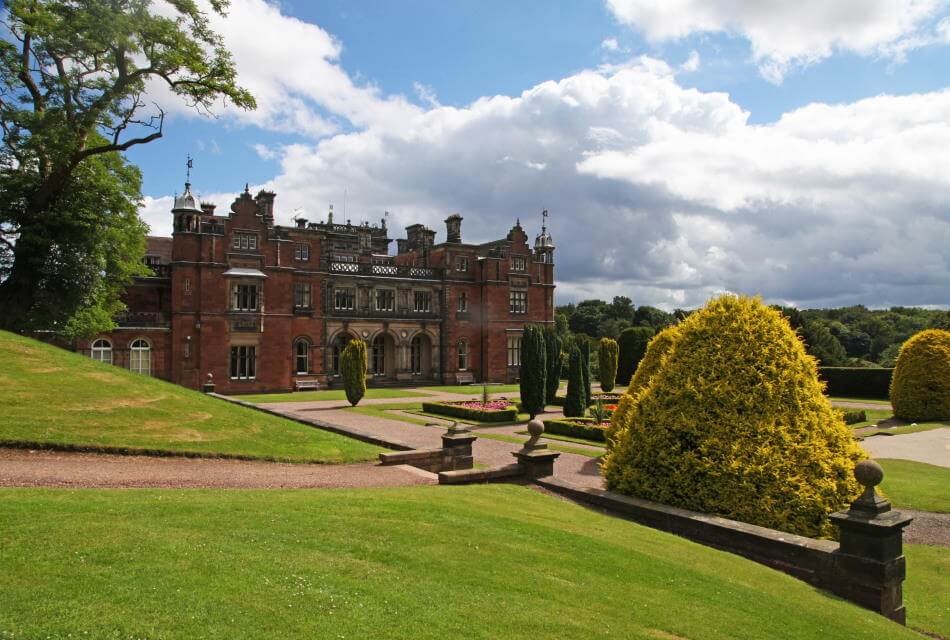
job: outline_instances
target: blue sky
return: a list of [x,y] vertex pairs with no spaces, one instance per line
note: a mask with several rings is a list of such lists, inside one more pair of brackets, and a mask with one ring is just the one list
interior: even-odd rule
[[[239,80],[254,92],[262,106],[252,115],[222,109],[214,120],[175,110],[161,141],[133,150],[128,156],[144,169],[145,215],[156,233],[166,232],[162,208],[181,185],[185,154],[195,157],[194,186],[221,205],[246,183],[275,189],[285,223],[294,209],[316,219],[347,190],[353,218],[376,219],[384,208],[402,225],[420,219],[442,232],[441,218],[458,209],[479,241],[502,235],[516,216],[531,220],[543,205],[551,209],[555,238],[571,239],[558,249],[562,300],[624,294],[643,304],[690,306],[721,290],[760,293],[770,300],[807,305],[853,304],[946,304],[950,298],[947,246],[950,183],[927,166],[948,165],[946,146],[950,65],[950,10],[938,0],[842,0],[835,4],[803,0],[795,11],[779,0],[653,3],[642,0],[546,2],[326,2],[234,0],[228,18],[217,23],[238,64]],[[915,253],[919,268],[888,275],[888,265]],[[582,221],[624,226],[622,235],[582,226]],[[802,227],[823,224],[836,241]],[[837,271],[834,277],[815,279],[821,264]]]

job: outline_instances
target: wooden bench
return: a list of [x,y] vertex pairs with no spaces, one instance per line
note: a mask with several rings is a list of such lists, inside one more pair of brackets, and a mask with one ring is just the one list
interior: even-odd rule
[[455,375],[457,384],[473,384],[475,380],[473,373],[469,372],[457,372]]
[[319,381],[316,379],[299,379],[299,378],[295,380],[295,387],[297,391],[306,390],[315,390],[319,389]]

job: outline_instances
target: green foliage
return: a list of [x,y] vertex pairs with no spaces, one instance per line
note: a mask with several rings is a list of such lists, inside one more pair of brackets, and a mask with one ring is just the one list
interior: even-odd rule
[[897,361],[890,390],[890,397],[895,416],[901,419],[911,421],[945,420],[950,418],[950,331],[939,329],[929,329],[914,335],[901,348]]
[[518,409],[514,406],[504,409],[497,410],[479,409],[446,403],[430,402],[422,402],[422,411],[467,420],[482,422],[512,422],[518,419]]
[[621,333],[618,341],[619,349],[616,383],[619,387],[629,385],[631,379],[646,351],[647,346],[655,331],[649,327],[631,327]]
[[854,463],[865,456],[841,418],[822,393],[815,362],[780,313],[763,305],[756,299],[726,295],[713,300],[679,325],[676,340],[645,388],[640,389],[616,432],[614,443],[601,468],[609,489],[670,505],[710,513],[807,536],[830,537],[835,533],[827,514],[845,507],[859,493],[853,474]]
[[581,356],[581,368],[584,399],[584,407],[590,406],[591,400],[591,383],[590,360],[590,342],[587,337],[581,336],[579,342],[578,346]]
[[588,405],[585,400],[583,373],[582,372],[583,360],[578,346],[572,346],[568,355],[569,368],[568,375],[567,393],[565,399],[563,412],[566,417],[579,417],[584,416]]
[[366,391],[367,355],[367,344],[361,339],[352,339],[345,347],[340,357],[341,375],[347,399],[352,406],[356,406],[363,397]]
[[841,412],[845,424],[850,425],[862,423],[868,421],[867,412],[864,410],[845,410]]
[[[162,84],[170,95],[205,113],[224,98],[245,109],[256,105],[248,92],[236,85],[236,69],[220,38],[211,31],[205,11],[192,2],[168,2],[167,12],[155,12],[147,0],[10,0],[5,3],[4,32],[0,39],[0,123],[4,133],[0,150],[0,282],[0,327],[19,329],[49,329],[72,336],[83,336],[111,327],[111,315],[121,309],[117,294],[135,274],[143,249],[144,227],[135,214],[140,197],[140,177],[119,155],[134,146],[162,137],[165,111],[144,95],[150,82]],[[220,14],[227,3],[215,1],[210,9]]]
[[597,419],[576,418],[570,420],[556,419],[548,420],[544,420],[545,433],[548,433],[590,440],[594,442],[605,442],[605,429]]
[[634,374],[626,391],[619,401],[616,408],[611,417],[611,424],[607,431],[609,447],[613,442],[616,431],[625,419],[625,415],[630,409],[639,391],[647,386],[655,373],[659,370],[664,358],[674,346],[679,334],[678,325],[671,325],[650,339],[645,355],[641,360]]
[[529,414],[531,418],[544,411],[547,388],[546,381],[547,370],[545,336],[543,328],[536,325],[526,325],[523,331],[521,344],[520,389],[520,395],[523,411]]
[[826,394],[831,397],[855,398],[888,399],[892,377],[893,369],[861,367],[819,367],[819,373],[820,379],[826,382]]
[[842,366],[848,363],[847,355],[843,346],[824,323],[817,321],[807,321],[801,328],[801,336],[805,343],[807,352],[815,357],[821,366]]
[[546,361],[547,365],[545,397],[546,404],[552,403],[555,397],[560,382],[562,362],[563,358],[561,351],[562,347],[562,342],[555,328],[548,326],[544,332],[544,338],[546,354]]
[[601,388],[604,392],[608,392],[612,391],[615,385],[619,351],[618,343],[614,340],[610,338],[601,338],[599,345],[599,377]]
[[610,412],[606,409],[602,400],[598,398],[595,403],[590,407],[589,412],[592,419],[599,424],[605,421],[609,415]]
[[486,383],[483,383],[481,389],[481,400],[483,405],[488,403],[490,399],[490,394],[488,386]]

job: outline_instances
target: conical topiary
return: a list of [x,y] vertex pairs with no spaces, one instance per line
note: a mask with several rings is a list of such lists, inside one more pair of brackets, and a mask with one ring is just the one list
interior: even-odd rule
[[620,424],[624,422],[626,414],[633,402],[637,391],[646,386],[654,374],[660,367],[663,358],[672,348],[679,335],[678,325],[672,325],[665,328],[650,340],[645,355],[640,361],[636,370],[625,393],[621,398],[611,418],[611,423],[606,432],[607,447],[611,448]]
[[546,379],[546,404],[551,404],[554,402],[560,382],[562,361],[561,351],[562,345],[561,341],[553,327],[550,326],[545,329],[544,334],[546,353],[547,370]]
[[640,361],[644,356],[649,341],[654,334],[654,328],[639,326],[628,328],[621,332],[618,338],[619,351],[616,384],[622,386],[628,385]]
[[636,391],[633,402],[618,429],[613,447],[605,456],[602,470],[608,489],[678,507],[717,514],[742,521],[804,535],[830,537],[835,533],[827,515],[846,506],[860,491],[853,474],[854,464],[865,456],[837,411],[833,410],[818,379],[815,359],[805,353],[804,345],[779,313],[763,305],[758,299],[726,295],[712,301],[678,325],[674,343],[645,387]]
[[619,349],[616,341],[607,337],[603,337],[599,343],[598,362],[599,374],[599,378],[602,391],[606,392],[610,392],[614,389],[615,383]]
[[587,407],[584,390],[584,383],[582,371],[583,359],[580,350],[576,345],[571,345],[568,357],[569,366],[568,371],[568,381],[563,413],[567,417],[581,417],[585,415]]
[[543,329],[536,325],[525,325],[521,342],[520,397],[523,411],[529,414],[532,419],[538,414],[544,411],[545,404],[547,367],[545,346]]
[[584,397],[584,407],[585,411],[591,403],[591,387],[590,364],[590,340],[585,336],[579,336],[580,338],[578,346],[581,357],[581,369]]
[[910,421],[941,420],[950,419],[950,331],[939,329],[929,329],[916,334],[904,343],[897,358],[890,389],[890,398],[895,417]]
[[366,388],[367,355],[366,343],[359,339],[353,339],[345,347],[340,357],[341,376],[343,381],[346,396],[351,405],[356,406],[365,394]]

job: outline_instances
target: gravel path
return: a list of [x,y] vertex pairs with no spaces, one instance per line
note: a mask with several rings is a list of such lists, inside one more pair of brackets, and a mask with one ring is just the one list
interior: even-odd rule
[[950,547],[950,514],[918,511],[896,508],[900,512],[914,517],[914,521],[904,530],[903,543],[929,544]]
[[179,488],[320,488],[375,487],[437,484],[436,476],[405,466],[384,467],[372,464],[328,465],[283,463],[168,457],[133,456],[10,449],[0,448],[0,487]]
[[897,435],[878,435],[865,438],[861,443],[862,447],[870,453],[874,458],[895,458],[921,462],[950,468],[950,428],[943,427],[921,432]]

